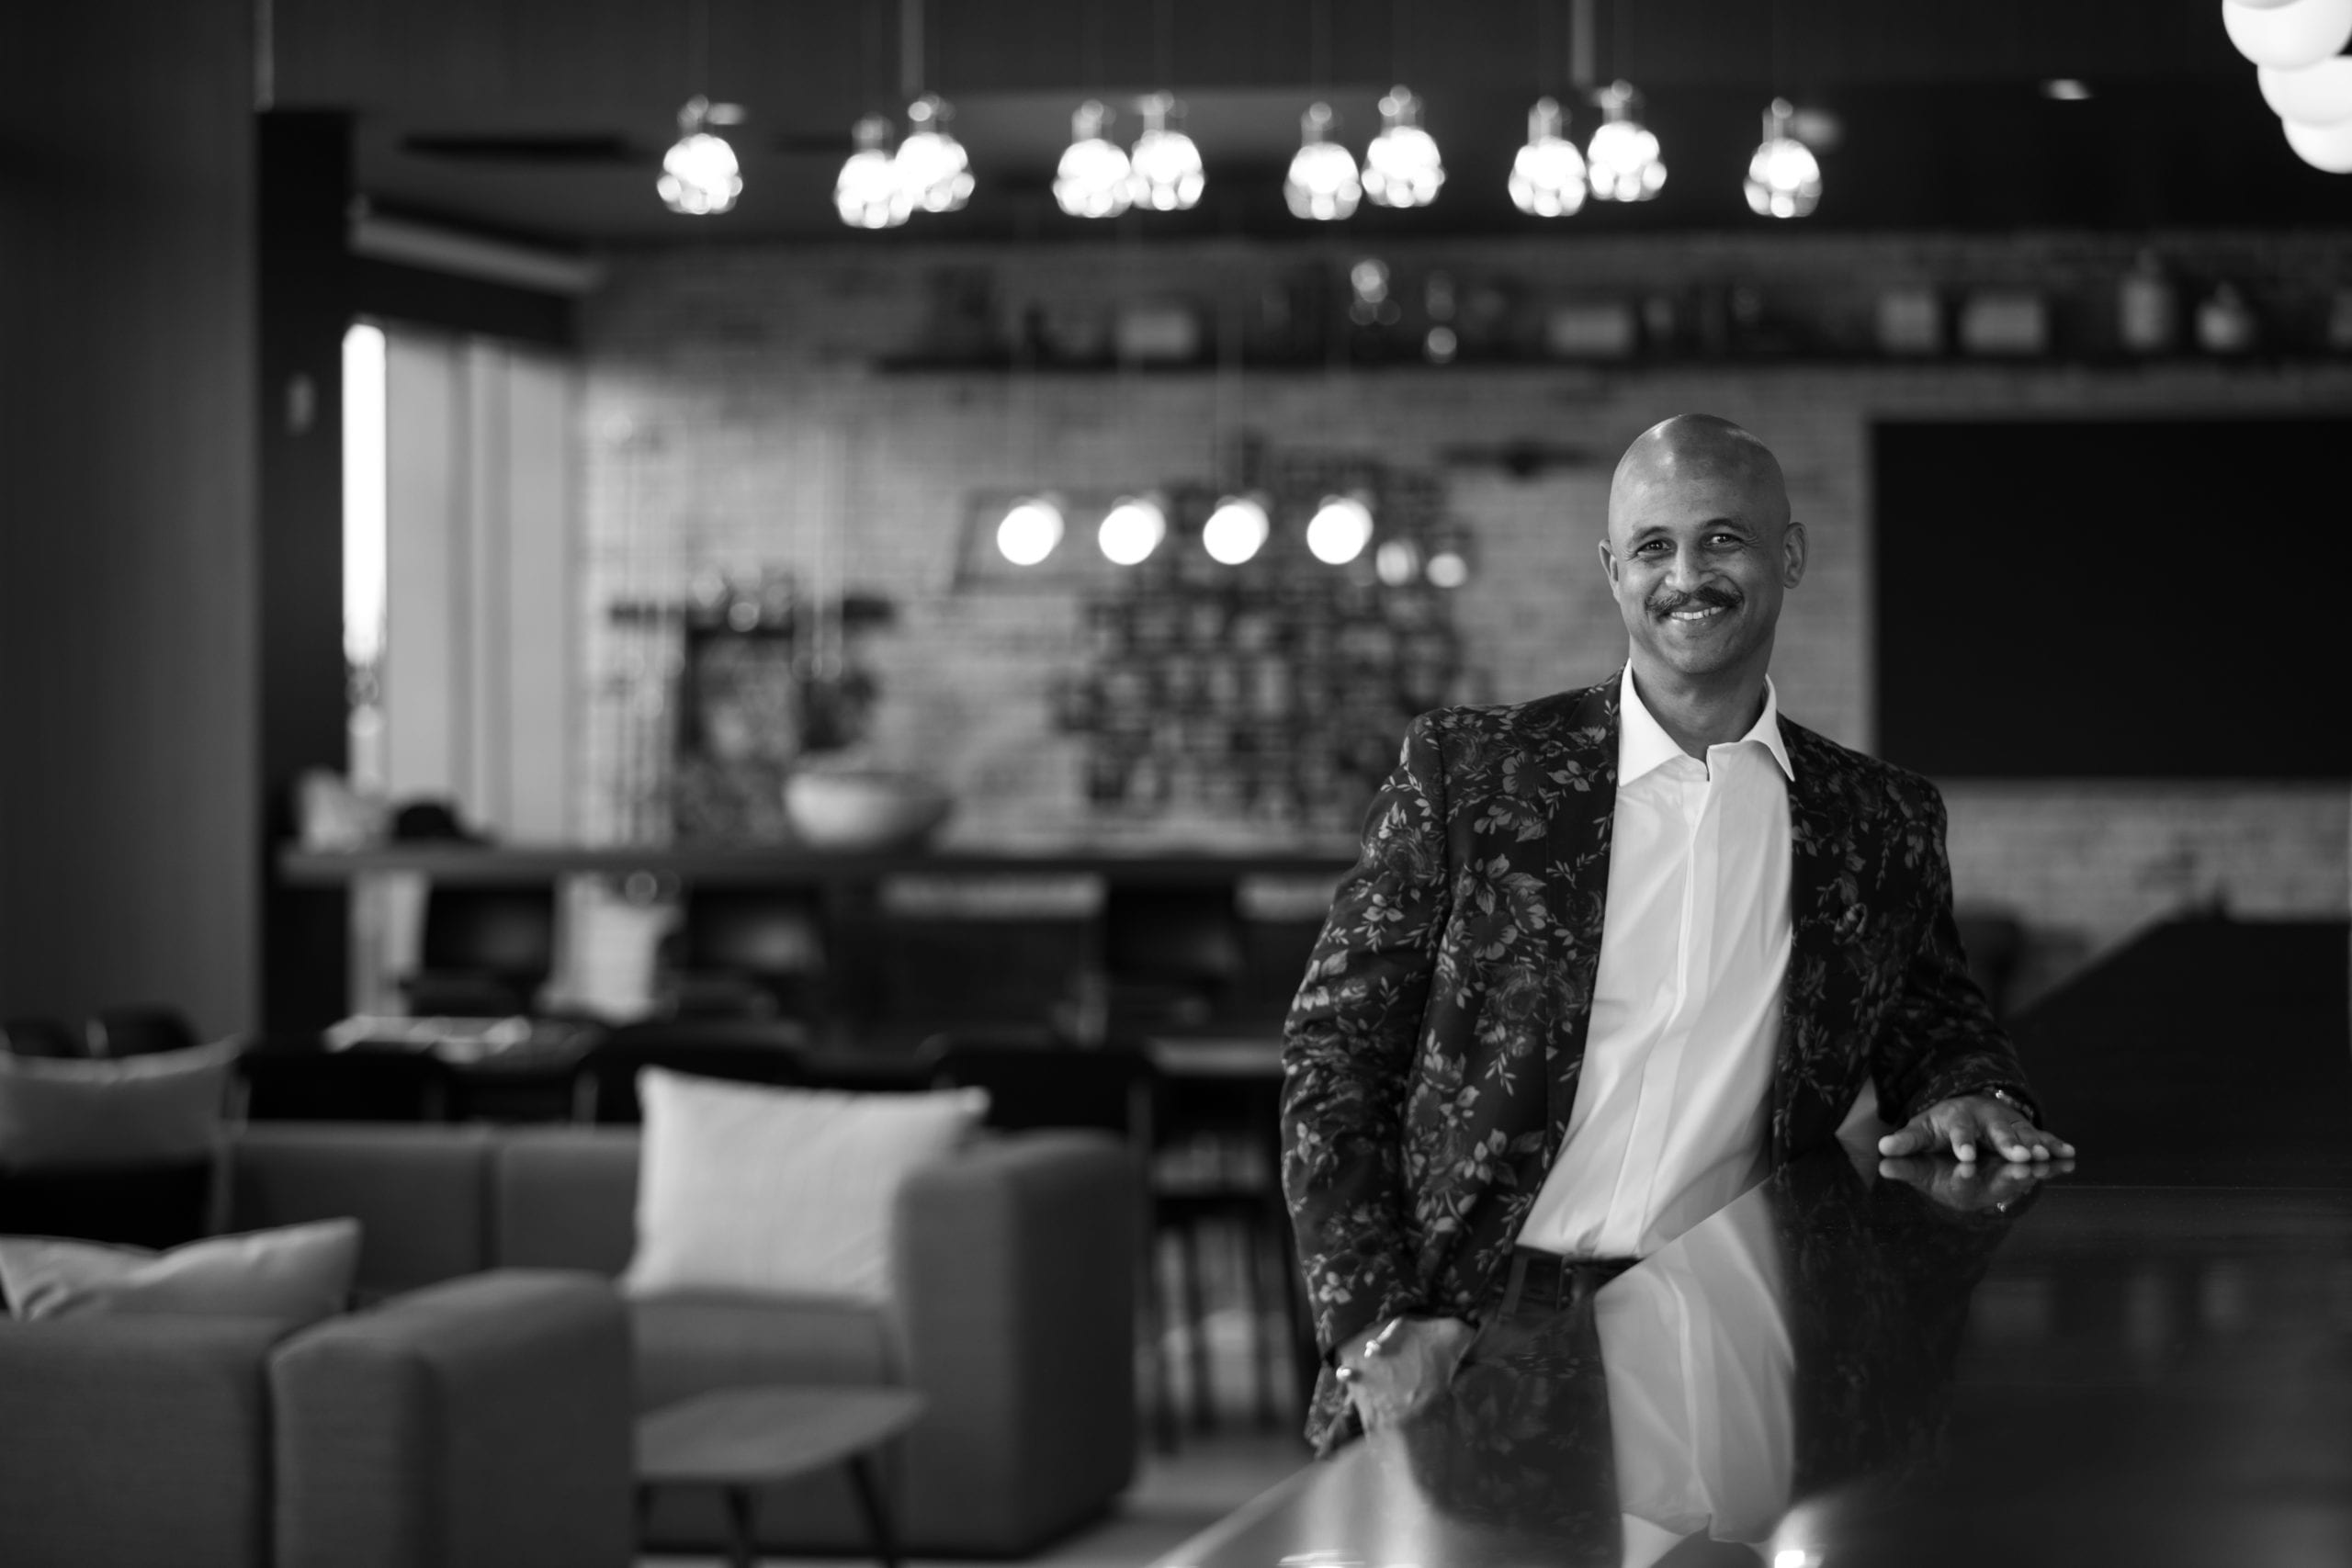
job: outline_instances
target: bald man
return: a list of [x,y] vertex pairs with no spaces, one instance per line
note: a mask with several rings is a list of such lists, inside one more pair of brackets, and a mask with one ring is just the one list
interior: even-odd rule
[[1807,547],[1776,458],[1753,434],[1712,415],[1680,415],[1643,433],[1616,468],[1600,560],[1629,634],[1627,664],[1603,683],[1516,705],[1442,709],[1416,718],[1367,818],[1360,860],[1340,888],[1285,1027],[1283,1176],[1326,1364],[1308,1429],[1320,1448],[1409,1413],[1443,1384],[1480,1322],[1534,1279],[1566,1299],[1576,1278],[1655,1251],[1781,1164],[1886,1116],[1883,1156],[2026,1170],[2075,1151],[2045,1130],[2011,1044],[1969,976],[1952,918],[1943,803],[1928,781],[1833,743],[1782,716],[1769,671],[1781,604],[1804,580]]

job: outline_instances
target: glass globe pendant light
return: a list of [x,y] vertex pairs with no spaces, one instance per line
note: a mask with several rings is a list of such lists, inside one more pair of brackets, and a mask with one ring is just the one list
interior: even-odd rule
[[1429,205],[1436,197],[1446,177],[1438,145],[1419,122],[1423,101],[1400,84],[1378,101],[1384,127],[1367,147],[1361,184],[1364,194],[1376,204],[1396,208],[1415,208]]
[[2282,120],[2312,126],[2332,126],[2352,118],[2352,56],[2334,56],[2304,68],[2287,70],[2266,66],[2257,70],[2258,87],[2267,104]]
[[1144,128],[1132,148],[1129,197],[1136,206],[1157,211],[1188,210],[1196,205],[1205,189],[1204,169],[1200,152],[1192,139],[1181,130],[1170,130],[1169,119],[1181,112],[1181,107],[1171,94],[1159,91],[1139,101],[1138,110]]
[[2288,120],[2281,123],[2289,146],[2308,164],[2325,173],[2352,174],[2352,118],[2331,125],[2320,126]]
[[1009,563],[1024,568],[1043,562],[1060,543],[1064,531],[1063,513],[1054,497],[1043,495],[1022,497],[1008,509],[996,532],[996,542],[1000,552]]
[[1342,566],[1356,558],[1369,543],[1374,531],[1374,518],[1365,502],[1354,495],[1327,495],[1307,525],[1306,539],[1309,551],[1319,560],[1330,566]]
[[1565,136],[1566,116],[1556,99],[1547,96],[1539,99],[1529,111],[1529,138],[1515,157],[1507,186],[1512,202],[1522,213],[1547,218],[1573,215],[1580,209],[1587,197],[1587,166],[1582,152]]
[[1082,103],[1072,116],[1072,141],[1061,155],[1052,190],[1060,209],[1073,217],[1097,219],[1114,217],[1125,211],[1133,201],[1130,162],[1127,153],[1102,134],[1110,113],[1100,101],[1090,99]]
[[733,207],[743,187],[738,158],[728,141],[707,128],[740,124],[744,115],[739,105],[713,103],[698,94],[682,107],[677,116],[682,136],[666,152],[656,189],[670,210],[685,215],[701,216],[723,213]]
[[1202,547],[1214,559],[1224,565],[1238,566],[1254,558],[1268,537],[1272,527],[1264,500],[1250,493],[1222,497],[1202,527]]
[[936,214],[964,209],[975,186],[967,153],[947,128],[954,109],[936,94],[926,93],[913,101],[907,109],[909,130],[895,154],[894,165],[912,208]]
[[1637,201],[1654,198],[1666,182],[1667,173],[1657,137],[1635,118],[1641,98],[1628,82],[1619,79],[1597,95],[1605,120],[1596,130],[1585,152],[1591,195],[1601,200]]
[[1815,211],[1822,192],[1821,170],[1814,152],[1791,133],[1790,123],[1794,111],[1787,98],[1774,98],[1764,115],[1763,141],[1752,157],[1743,186],[1749,208],[1758,215],[1782,219],[1803,218]]
[[874,113],[859,118],[852,131],[856,149],[845,162],[838,176],[833,198],[842,221],[854,228],[876,230],[904,225],[912,211],[912,200],[897,173],[888,145],[894,129],[888,118]]
[[2224,0],[2222,9],[2223,24],[2230,39],[2242,54],[2257,65],[2290,71],[2311,66],[2337,54],[2352,38],[2352,0]]
[[1354,157],[1344,147],[1327,139],[1337,119],[1329,105],[1317,101],[1302,116],[1302,143],[1289,167],[1283,192],[1290,211],[1298,218],[1317,220],[1339,220],[1352,216],[1363,193]]
[[1124,566],[1138,565],[1153,553],[1166,535],[1165,509],[1151,496],[1128,496],[1120,498],[1108,512],[1098,527],[1098,546],[1104,557],[1114,564]]

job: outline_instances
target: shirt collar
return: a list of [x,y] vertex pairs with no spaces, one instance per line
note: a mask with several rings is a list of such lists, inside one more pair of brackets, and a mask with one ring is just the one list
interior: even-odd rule
[[[1685,753],[1650,713],[1635,690],[1630,660],[1622,671],[1618,779],[1621,787]],[[1762,713],[1739,743],[1753,741],[1764,745],[1788,779],[1793,782],[1793,769],[1779,723],[1776,690],[1768,675]]]

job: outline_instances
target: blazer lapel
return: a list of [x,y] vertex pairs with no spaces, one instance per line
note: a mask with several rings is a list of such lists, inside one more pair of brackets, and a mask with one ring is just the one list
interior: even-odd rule
[[1838,1018],[1853,1016],[1858,980],[1841,953],[1862,898],[1848,813],[1838,796],[1841,771],[1835,757],[1810,744],[1811,735],[1783,717],[1781,723],[1794,773],[1789,794],[1792,842],[1792,947],[1784,987],[1771,1114],[1771,1156],[1776,1164],[1785,1157],[1809,1087],[1838,1045]]
[[1586,1045],[1604,928],[1617,776],[1621,679],[1614,678],[1582,693],[1550,730],[1535,759],[1546,775],[1573,782],[1545,836],[1547,893],[1558,921],[1565,1000],[1558,1028],[1546,1037],[1547,1123],[1543,1169],[1549,1169],[1566,1138]]

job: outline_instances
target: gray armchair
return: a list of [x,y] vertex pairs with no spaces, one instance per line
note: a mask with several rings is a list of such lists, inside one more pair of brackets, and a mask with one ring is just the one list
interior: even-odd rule
[[610,1284],[588,1275],[498,1270],[432,1287],[369,1310],[293,1331],[275,1319],[145,1314],[0,1325],[0,1561],[28,1568],[140,1568],[166,1562],[177,1568],[491,1568],[534,1564],[622,1568],[632,1560],[628,1320]]

